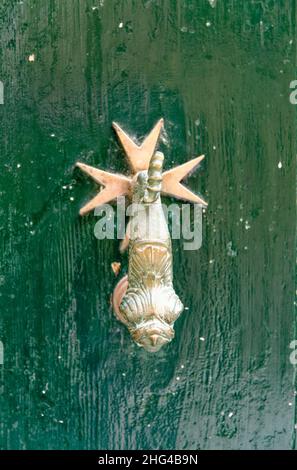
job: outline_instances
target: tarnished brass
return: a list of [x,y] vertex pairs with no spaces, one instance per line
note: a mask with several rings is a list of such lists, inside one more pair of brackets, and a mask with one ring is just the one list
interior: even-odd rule
[[115,122],[113,126],[125,151],[131,171],[131,176],[124,176],[103,171],[81,163],[76,164],[104,188],[101,192],[79,211],[82,215],[102,204],[110,201],[121,195],[126,195],[132,200],[132,213],[127,228],[126,240],[122,243],[122,248],[129,247],[129,262],[128,275],[121,279],[115,288],[112,299],[113,308],[118,319],[126,325],[134,341],[149,352],[156,352],[165,344],[171,341],[174,336],[173,324],[183,310],[183,304],[173,289],[172,257],[171,240],[161,203],[161,193],[169,195],[206,206],[206,202],[179,182],[196,168],[205,156],[200,156],[168,171],[163,172],[163,153],[154,151],[164,122],[161,118],[139,147]]

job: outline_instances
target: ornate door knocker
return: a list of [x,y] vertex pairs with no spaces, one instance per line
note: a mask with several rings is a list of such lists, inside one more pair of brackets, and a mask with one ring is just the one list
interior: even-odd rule
[[113,307],[116,317],[126,325],[134,341],[149,352],[156,352],[165,344],[171,341],[174,336],[173,324],[183,310],[183,304],[173,289],[172,256],[171,241],[166,220],[163,211],[161,203],[161,194],[168,195],[202,205],[207,206],[205,201],[181,184],[182,180],[199,165],[204,156],[200,156],[172,169],[163,172],[163,154],[155,150],[160,133],[163,126],[163,119],[160,119],[139,147],[117,124],[112,124],[125,151],[131,171],[131,176],[110,173],[81,163],[76,165],[99,184],[105,188],[79,211],[83,215],[101,205],[111,201],[120,196],[128,196],[135,208],[132,212],[127,228],[126,237],[122,244],[122,249],[129,248],[129,260],[128,275],[122,278],[114,289],[112,300]]

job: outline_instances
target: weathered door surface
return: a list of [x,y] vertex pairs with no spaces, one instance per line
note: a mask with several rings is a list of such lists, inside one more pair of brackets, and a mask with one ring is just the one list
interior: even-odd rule
[[[0,108],[0,162],[1,225],[0,278],[0,339],[5,353],[0,367],[1,387],[0,449],[292,449],[296,447],[296,396],[290,344],[296,337],[294,326],[294,273],[296,110],[289,100],[290,82],[295,79],[295,2],[291,0],[175,0],[2,0],[0,8],[1,50],[0,79],[5,90]],[[116,282],[110,263],[121,260],[123,274],[127,267],[127,257],[121,258],[118,240],[97,240],[94,235],[95,214],[81,218],[77,211],[99,188],[73,167],[77,160],[105,169],[124,172],[127,167],[111,126],[114,119],[140,140],[160,117],[165,118],[165,132],[160,145],[168,168],[203,153],[207,155],[200,169],[188,181],[188,185],[207,199],[210,205],[203,216],[203,245],[199,251],[183,251],[183,240],[174,241],[174,287],[188,309],[176,323],[176,339],[157,354],[149,354],[132,343],[126,328],[117,321],[110,308],[110,295]]]

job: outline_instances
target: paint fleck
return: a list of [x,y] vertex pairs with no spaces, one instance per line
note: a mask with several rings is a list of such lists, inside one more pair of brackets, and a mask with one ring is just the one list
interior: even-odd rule
[[30,54],[28,58],[29,62],[34,62],[35,60],[35,54]]
[[233,257],[237,256],[237,253],[234,249],[233,251],[232,245],[232,241],[231,241],[227,243],[227,254],[228,256]]
[[281,160],[278,164],[278,168],[281,169],[282,168],[282,164]]
[[123,28],[123,22],[120,22],[118,26],[119,28]]
[[205,341],[205,338],[204,337],[200,337],[199,340],[203,342]]

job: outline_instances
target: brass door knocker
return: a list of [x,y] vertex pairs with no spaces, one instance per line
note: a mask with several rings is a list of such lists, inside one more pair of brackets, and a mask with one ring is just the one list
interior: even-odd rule
[[127,228],[126,237],[122,244],[122,249],[129,248],[129,258],[128,275],[122,278],[115,288],[112,297],[113,308],[117,318],[126,325],[134,341],[149,352],[156,352],[165,344],[171,341],[174,336],[173,324],[183,310],[183,304],[173,289],[172,256],[171,239],[161,203],[161,194],[168,195],[202,205],[207,206],[205,201],[181,184],[182,180],[199,165],[204,155],[195,158],[175,168],[163,172],[163,154],[155,150],[160,133],[163,126],[163,119],[160,119],[139,147],[121,128],[117,123],[112,124],[125,151],[131,171],[131,176],[110,173],[81,163],[76,163],[78,167],[105,188],[79,211],[83,215],[101,205],[109,202],[120,196],[128,196],[135,208],[130,218]]

